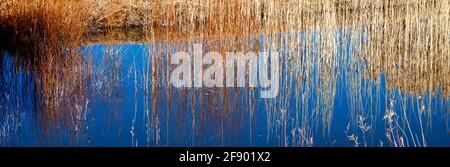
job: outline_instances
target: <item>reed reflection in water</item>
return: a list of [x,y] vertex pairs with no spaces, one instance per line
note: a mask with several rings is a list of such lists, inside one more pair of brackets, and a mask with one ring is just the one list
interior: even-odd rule
[[[405,79],[390,73],[390,64],[380,63],[388,72],[378,74],[371,71],[378,68],[375,63],[379,63],[367,50],[377,52],[370,48],[377,43],[364,27],[357,29],[338,28],[319,31],[313,30],[256,36],[163,41],[137,44],[94,45],[81,47],[80,52],[84,54],[82,63],[76,63],[61,69],[69,69],[55,76],[45,73],[38,80],[50,77],[62,78],[43,86],[36,79],[36,74],[27,70],[16,70],[13,57],[5,55],[2,60],[2,112],[2,145],[70,145],[93,146],[448,146],[448,96],[439,89],[445,90],[446,81],[432,81],[438,86],[428,89],[427,85],[410,89],[391,85]],[[260,88],[176,88],[169,84],[170,76],[175,66],[170,64],[170,56],[179,50],[192,54],[194,44],[203,44],[203,52],[217,51],[224,57],[228,51],[254,52],[275,50],[280,53],[281,78],[279,95],[274,99],[262,99],[258,97]],[[441,69],[449,68],[443,64]]]

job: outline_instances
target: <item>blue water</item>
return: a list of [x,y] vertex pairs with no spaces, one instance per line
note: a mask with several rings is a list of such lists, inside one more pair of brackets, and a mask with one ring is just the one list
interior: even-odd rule
[[[80,48],[92,68],[92,76],[88,79],[87,98],[86,118],[81,120],[84,124],[77,132],[82,132],[72,139],[69,131],[65,131],[54,136],[44,136],[44,138],[62,138],[57,142],[48,142],[40,140],[44,134],[38,133],[39,122],[34,119],[38,113],[34,106],[38,97],[34,95],[34,75],[30,72],[11,70],[14,64],[8,55],[3,56],[3,67],[0,90],[2,105],[0,145],[5,146],[161,146],[342,146],[350,147],[356,144],[348,138],[353,134],[358,136],[358,146],[394,146],[387,141],[385,112],[390,109],[396,112],[402,131],[398,132],[408,146],[421,146],[423,142],[421,131],[423,130],[427,146],[450,146],[450,136],[448,126],[449,99],[441,96],[439,92],[425,93],[421,98],[411,95],[396,88],[387,88],[385,77],[380,75],[378,83],[371,79],[362,76],[362,67],[357,61],[349,62],[354,56],[354,52],[366,42],[362,36],[353,41],[347,39],[348,34],[341,32],[337,39],[337,72],[332,73],[333,82],[327,83],[326,79],[321,78],[319,62],[320,48],[301,49],[293,52],[303,60],[312,62],[310,67],[287,68],[292,62],[282,56],[281,61],[282,73],[279,95],[274,99],[259,99],[259,88],[252,89],[246,88],[175,88],[167,82],[166,77],[175,66],[168,63],[170,56],[184,46],[189,46],[185,49],[188,53],[192,44],[200,41],[164,41],[147,44],[132,43],[122,44],[98,44]],[[317,45],[321,39],[312,32],[308,39],[303,38],[306,33],[297,33],[293,35],[280,34],[277,49],[283,55],[291,54],[287,43],[293,39],[304,39],[298,44],[298,48],[307,48],[307,45]],[[261,48],[276,41],[266,37],[255,37],[259,40],[255,45]],[[371,128],[363,134],[357,121],[359,114],[365,118],[364,123]],[[432,112],[422,114],[422,128],[420,128],[419,113],[421,105]],[[212,46],[224,45],[234,40],[211,40]],[[299,80],[300,73],[309,74],[309,80]],[[358,67],[353,71],[349,71],[350,66]],[[405,118],[409,120],[409,128],[405,123]],[[162,69],[154,76],[155,69]],[[216,48],[206,47],[205,50],[213,50]],[[254,40],[255,38],[243,38],[243,40]],[[331,118],[327,122],[321,118]]]

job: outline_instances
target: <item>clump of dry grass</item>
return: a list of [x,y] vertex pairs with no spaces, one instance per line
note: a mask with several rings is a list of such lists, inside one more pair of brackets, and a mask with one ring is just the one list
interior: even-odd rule
[[[31,72],[34,77],[35,85],[37,89],[36,95],[37,99],[36,105],[38,114],[36,119],[42,121],[41,127],[43,133],[62,132],[62,127],[68,126],[77,133],[82,132],[83,123],[87,102],[84,94],[86,77],[89,76],[89,69],[78,49],[82,42],[83,34],[85,33],[88,21],[88,16],[83,5],[82,1],[69,0],[65,1],[47,0],[13,0],[2,3],[2,8],[7,9],[0,14],[0,35],[2,39],[1,47],[8,51],[17,64],[18,70]],[[49,139],[42,139],[45,141]]]
[[22,56],[31,56],[32,54],[39,55],[52,52],[52,53],[57,52],[61,53],[68,49],[74,48],[80,45],[88,23],[88,16],[85,10],[89,10],[83,4],[82,2],[72,0],[60,1],[34,0],[11,0],[2,5],[5,10],[0,16],[2,35],[3,38],[2,43],[3,47],[10,50],[16,50],[20,47],[20,50],[25,50]]

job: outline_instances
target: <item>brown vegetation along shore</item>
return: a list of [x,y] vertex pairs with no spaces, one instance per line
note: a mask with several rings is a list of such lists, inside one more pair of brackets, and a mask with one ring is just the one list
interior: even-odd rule
[[[99,37],[110,30],[124,29],[136,31],[141,28],[141,32],[149,35],[150,31],[154,32],[153,36],[158,36],[165,39],[169,38],[202,37],[256,34],[297,30],[309,28],[319,28],[349,26],[355,27],[367,24],[389,24],[413,19],[411,14],[420,11],[419,17],[423,18],[440,15],[445,16],[449,12],[438,10],[446,7],[443,0],[416,0],[408,1],[402,0],[386,1],[380,0],[376,1],[368,0],[278,0],[274,1],[262,0],[252,0],[248,1],[236,0],[219,1],[213,0],[162,0],[156,1],[138,0],[63,0],[67,6],[78,6],[77,10],[58,11],[68,14],[85,14],[84,21],[88,20],[86,27],[86,34]],[[0,18],[14,17],[18,8],[27,7],[19,4],[28,4],[28,8],[34,8],[33,4],[43,3],[44,4],[53,3],[52,0],[13,0],[0,2]]]
[[144,34],[161,39],[175,39],[195,37],[207,37],[211,38],[221,36],[269,34],[275,32],[288,32],[288,31],[334,27],[357,27],[369,24],[394,24],[413,19],[411,14],[420,11],[420,18],[450,15],[447,11],[438,10],[446,7],[442,0],[416,0],[412,1],[398,0],[393,1],[351,0],[279,0],[275,1],[259,0],[252,0],[248,1],[236,0],[219,1],[213,0],[208,1],[194,0],[169,0],[157,1],[135,0],[102,0],[90,2],[92,10],[88,33],[94,36],[105,33],[111,29],[121,29],[126,28],[134,30],[142,29]]

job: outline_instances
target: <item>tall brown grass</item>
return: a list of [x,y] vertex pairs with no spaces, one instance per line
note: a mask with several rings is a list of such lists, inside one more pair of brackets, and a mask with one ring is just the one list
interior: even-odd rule
[[[12,57],[21,71],[31,71],[34,77],[37,89],[36,96],[37,117],[36,124],[41,127],[42,133],[50,135],[37,135],[44,136],[42,141],[58,142],[59,138],[44,138],[45,136],[60,135],[63,131],[63,127],[68,127],[75,132],[70,134],[79,134],[83,131],[86,106],[88,102],[84,93],[86,86],[85,80],[89,73],[89,67],[79,51],[79,46],[82,44],[83,36],[87,29],[88,19],[87,10],[82,1],[32,0],[12,0],[10,1],[2,2],[1,6],[6,11],[2,11],[0,19],[0,32],[2,40],[1,45]],[[58,139],[55,141],[48,139]]]

